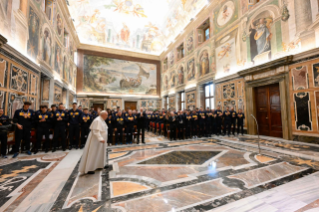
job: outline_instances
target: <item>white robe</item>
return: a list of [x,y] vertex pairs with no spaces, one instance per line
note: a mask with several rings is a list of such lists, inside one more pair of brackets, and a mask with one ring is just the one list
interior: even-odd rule
[[[95,171],[96,169],[103,168],[106,164],[106,150],[107,146],[108,130],[108,126],[107,126],[105,121],[99,116],[93,121],[90,127],[91,131],[88,136],[79,167],[79,170],[80,174],[85,174],[89,172],[90,171]],[[106,143],[101,143],[102,140],[106,141],[104,142]]]

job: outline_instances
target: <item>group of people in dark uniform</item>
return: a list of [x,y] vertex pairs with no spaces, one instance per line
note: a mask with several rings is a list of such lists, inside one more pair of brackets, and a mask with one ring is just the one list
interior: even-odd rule
[[[53,131],[52,152],[54,152],[61,145],[64,152],[67,147],[67,131],[68,129],[69,149],[75,148],[76,149],[84,147],[90,130],[90,126],[92,122],[99,114],[100,108],[96,112],[93,106],[90,111],[88,108],[77,107],[77,103],[73,103],[72,109],[66,110],[63,104],[53,105],[49,108],[45,105],[40,105],[40,110],[36,111],[31,110],[30,107],[31,103],[26,101],[21,109],[16,110],[12,119],[4,115],[3,109],[0,109],[0,131],[1,155],[3,158],[7,158],[7,133],[10,128],[1,128],[1,126],[14,124],[15,128],[15,142],[10,153],[12,153],[14,158],[18,157],[20,150],[20,146],[22,139],[24,142],[24,147],[26,154],[31,155],[30,142],[32,128],[36,129],[36,142],[33,151],[35,155],[41,148],[42,140],[44,139],[42,150],[47,153],[50,148],[50,135]],[[138,131],[142,138],[142,143],[145,143],[145,138],[144,133],[146,125],[146,113],[142,110],[138,113],[130,111],[121,113],[118,106],[117,110],[112,111],[107,109],[109,116],[106,122],[108,126],[108,143],[112,145],[113,137],[113,132],[115,132],[115,140],[116,144],[123,144],[123,132],[126,132],[126,143],[132,143],[132,138],[135,126],[137,125]],[[79,145],[80,136],[81,138],[81,144]],[[137,141],[139,144],[139,135]]]
[[[203,108],[192,110],[188,110],[175,112],[175,111],[168,112],[165,110],[154,112],[148,115],[148,123],[154,123],[156,133],[157,132],[162,133],[165,135],[169,132],[170,136],[170,140],[176,140],[177,135],[179,139],[195,138],[200,136],[205,137],[211,136],[212,134],[221,135],[221,134],[230,136],[231,132],[234,136],[237,128],[237,134],[243,134],[243,130],[244,120],[245,116],[241,108],[238,112],[234,111],[233,108],[226,107],[226,111],[222,111],[219,105],[216,110],[207,108],[205,111]],[[161,127],[163,123],[165,127]],[[151,124],[146,125],[151,127]],[[223,133],[221,132],[223,127]],[[164,132],[160,131],[164,130]]]
[[[231,132],[235,135],[235,130],[237,127],[237,134],[243,134],[243,127],[245,115],[240,108],[237,112],[227,107],[225,111],[221,111],[219,105],[216,110],[207,108],[206,111],[202,108],[194,110],[177,111],[144,111],[142,107],[139,112],[134,110],[122,111],[118,106],[116,110],[107,109],[109,117],[106,120],[108,128],[108,141],[109,145],[116,144],[132,144],[134,135],[138,145],[140,142],[145,143],[145,130],[151,131],[152,122],[156,133],[167,135],[168,131],[170,135],[170,140],[194,138],[201,136],[207,137],[213,134],[220,135],[223,125],[223,134],[229,136]],[[30,102],[25,102],[21,109],[16,110],[12,119],[4,115],[3,109],[0,109],[0,130],[1,156],[7,159],[7,130],[4,130],[4,126],[12,124],[15,125],[15,142],[10,153],[12,153],[14,158],[19,155],[21,142],[23,139],[25,152],[31,156],[30,141],[32,127],[36,129],[36,142],[33,151],[35,155],[41,148],[42,139],[44,138],[42,149],[47,153],[50,148],[50,135],[53,131],[52,153],[61,145],[64,152],[67,147],[66,138],[68,129],[69,149],[76,148],[74,149],[83,148],[90,131],[90,126],[92,122],[99,114],[100,108],[96,112],[92,106],[91,110],[77,106],[77,103],[73,103],[72,109],[66,110],[63,104],[53,105],[49,108],[45,105],[41,105],[39,111],[34,111],[29,108],[31,104]],[[126,138],[122,138],[125,132]],[[82,142],[79,144],[80,136]]]

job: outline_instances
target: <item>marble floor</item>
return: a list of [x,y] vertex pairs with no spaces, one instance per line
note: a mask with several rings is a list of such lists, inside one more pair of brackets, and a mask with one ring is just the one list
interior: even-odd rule
[[319,145],[268,137],[260,137],[260,155],[258,147],[258,139],[254,136],[247,135],[238,137],[215,137],[174,141],[170,142],[166,138],[147,132],[145,145],[134,145],[112,146],[108,148],[108,162],[112,168],[98,171],[93,175],[79,176],[77,171],[82,150],[63,151],[48,154],[40,153],[30,156],[21,154],[17,159],[0,159],[0,211],[37,212],[55,211],[94,212],[104,211],[125,212],[178,212],[226,211],[237,212],[243,211],[290,212],[308,212],[319,211]]

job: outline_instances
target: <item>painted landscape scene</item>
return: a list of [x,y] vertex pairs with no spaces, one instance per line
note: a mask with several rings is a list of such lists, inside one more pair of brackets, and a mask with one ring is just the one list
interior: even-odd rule
[[100,92],[98,93],[119,94],[142,95],[157,95],[157,72],[155,64],[151,64],[136,62],[114,59],[88,55],[84,55],[84,63],[83,65],[84,69],[83,80],[84,84],[83,91],[85,92],[92,93]]

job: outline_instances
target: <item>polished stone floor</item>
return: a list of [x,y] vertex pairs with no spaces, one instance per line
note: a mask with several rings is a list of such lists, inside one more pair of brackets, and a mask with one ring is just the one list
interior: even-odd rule
[[183,211],[187,212],[218,211],[225,211],[238,212],[242,211],[291,212],[319,211],[319,149],[319,145],[286,140],[268,137],[260,137],[261,154],[259,154],[257,137],[248,135],[237,137],[216,137],[176,141],[171,142],[164,138],[147,132],[145,145],[135,145],[111,146],[108,150],[108,163],[112,165],[110,169],[97,171],[94,175],[79,176],[77,170],[82,150],[76,150],[28,156],[23,154],[17,159],[0,159],[0,211],[36,212],[57,211],[95,212],[104,211],[127,212],[168,212]]

